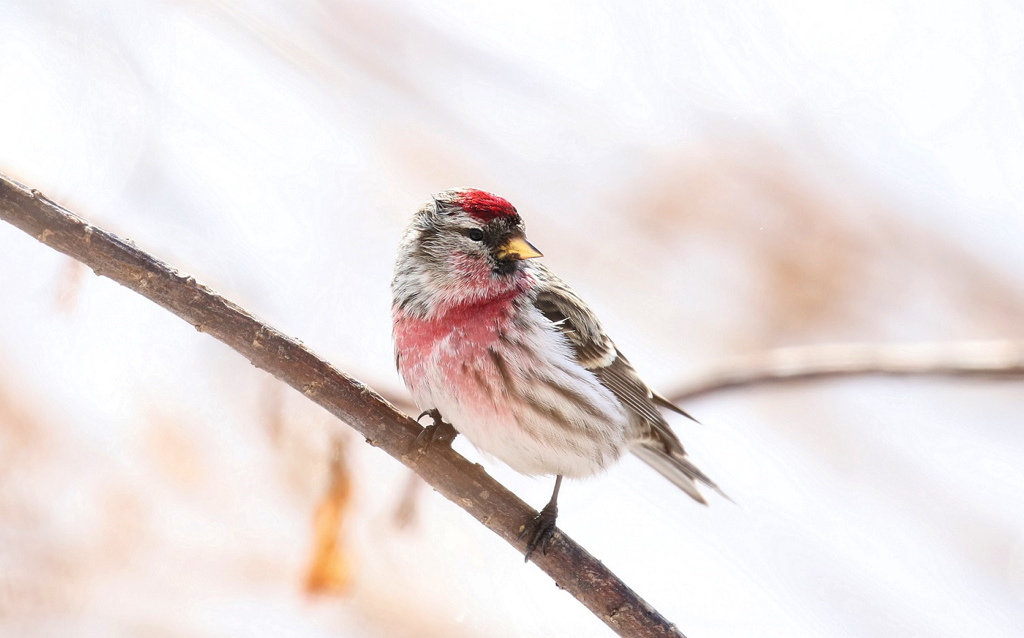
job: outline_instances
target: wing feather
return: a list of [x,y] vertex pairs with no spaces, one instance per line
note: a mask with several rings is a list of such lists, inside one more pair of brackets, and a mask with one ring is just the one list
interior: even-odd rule
[[534,266],[535,272],[543,285],[539,286],[534,305],[566,338],[578,363],[595,374],[598,379],[625,406],[635,415],[640,427],[639,436],[631,448],[634,453],[699,502],[705,502],[696,487],[696,481],[700,481],[721,494],[721,490],[688,459],[683,445],[660,413],[659,408],[671,410],[695,421],[692,416],[649,388],[603,330],[584,302],[563,282],[540,264]]

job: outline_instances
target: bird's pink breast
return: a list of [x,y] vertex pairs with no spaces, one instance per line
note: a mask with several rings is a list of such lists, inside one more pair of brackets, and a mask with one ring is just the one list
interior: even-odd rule
[[523,293],[519,290],[513,290],[496,297],[478,302],[455,306],[445,312],[426,319],[413,317],[397,309],[394,324],[394,332],[399,371],[415,392],[417,386],[438,373],[452,384],[461,385],[466,381],[465,375],[470,368],[480,370],[478,366],[479,359],[486,356],[490,347],[499,341],[500,335],[509,329],[516,311],[514,299]]

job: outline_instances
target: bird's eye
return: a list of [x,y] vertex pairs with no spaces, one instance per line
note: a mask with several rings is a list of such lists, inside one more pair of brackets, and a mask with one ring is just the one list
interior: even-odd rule
[[484,233],[480,229],[476,228],[472,228],[467,231],[468,238],[474,241],[482,241],[484,237]]

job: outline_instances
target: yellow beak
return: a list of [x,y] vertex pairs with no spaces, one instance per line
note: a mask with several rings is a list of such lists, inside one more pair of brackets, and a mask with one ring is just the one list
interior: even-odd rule
[[533,246],[521,235],[517,235],[512,237],[502,245],[497,248],[496,255],[499,259],[506,259],[523,260],[542,257],[542,253]]

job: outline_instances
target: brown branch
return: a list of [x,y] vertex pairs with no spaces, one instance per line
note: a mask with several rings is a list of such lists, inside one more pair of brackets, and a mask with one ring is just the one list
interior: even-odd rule
[[[423,453],[407,453],[421,427],[366,386],[338,370],[299,343],[262,322],[243,309],[137,247],[77,217],[40,194],[0,175],[0,217],[47,245],[86,264],[98,275],[107,277],[157,303],[205,333],[227,344],[253,363],[299,391],[362,434],[370,445],[378,447],[415,471],[440,494],[461,507],[519,551],[524,552],[524,542],[517,538],[522,526],[536,514],[532,509],[475,465],[448,447],[436,446]],[[557,532],[546,555],[534,553],[533,562],[551,577],[559,588],[567,590],[619,635],[635,637],[682,637],[680,632],[591,555],[561,532]]]
[[732,359],[694,380],[684,384],[669,396],[672,401],[681,402],[719,392],[757,385],[778,384],[852,376],[926,376],[949,377],[1024,377],[1024,339],[906,344],[838,344],[782,348]]

